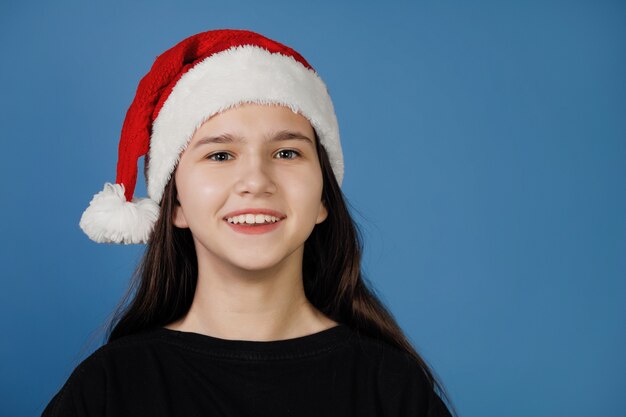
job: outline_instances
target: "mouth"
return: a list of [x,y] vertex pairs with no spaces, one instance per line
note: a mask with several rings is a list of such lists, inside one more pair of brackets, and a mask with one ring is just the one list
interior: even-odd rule
[[251,226],[258,226],[266,224],[272,224],[282,220],[282,219],[275,216],[264,214],[243,214],[235,216],[225,218],[227,222],[231,224],[237,224]]
[[267,209],[245,209],[229,213],[222,219],[236,232],[247,234],[260,234],[270,232],[277,229],[282,223],[286,216],[279,212]]

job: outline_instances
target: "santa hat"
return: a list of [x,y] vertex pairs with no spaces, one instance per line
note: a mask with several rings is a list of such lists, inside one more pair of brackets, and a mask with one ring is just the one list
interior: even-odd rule
[[[338,125],[332,102],[324,83],[308,62],[298,53],[289,47],[251,31],[226,29],[208,31],[191,36],[157,57],[149,72],[141,79],[134,99],[127,112],[122,129],[118,152],[117,174],[115,184],[105,183],[104,189],[95,195],[80,219],[80,228],[93,240],[100,243],[147,243],[158,217],[164,189],[177,165],[180,155],[197,129],[211,116],[242,103],[275,104],[288,106],[308,119],[329,156],[330,163],[339,185],[343,177],[343,161]],[[139,158],[148,154],[150,159],[146,176],[148,198],[133,198],[137,177]]]

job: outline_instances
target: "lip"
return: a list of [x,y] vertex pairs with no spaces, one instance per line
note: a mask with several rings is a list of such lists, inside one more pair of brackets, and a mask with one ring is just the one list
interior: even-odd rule
[[[278,228],[282,224],[282,220],[287,217],[282,213],[274,210],[261,208],[249,208],[231,212],[226,215],[223,219],[230,228],[236,232],[251,235],[261,234],[270,232]],[[244,223],[239,224],[229,223],[227,219],[233,217],[243,214],[261,214],[275,217],[279,219],[277,222],[258,225],[248,225]]]
[[226,221],[229,227],[236,232],[246,234],[254,235],[266,233],[270,232],[278,228],[282,223],[282,221],[278,221],[274,223],[269,223],[256,226],[257,225],[234,224]]
[[274,210],[261,208],[249,208],[245,209],[234,211],[228,213],[222,218],[225,220],[232,217],[244,214],[260,214],[272,216],[277,218],[280,220],[284,219],[287,216],[282,213]]

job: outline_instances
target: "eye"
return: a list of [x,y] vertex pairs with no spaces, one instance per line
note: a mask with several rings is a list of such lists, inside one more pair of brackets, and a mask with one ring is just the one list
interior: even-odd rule
[[220,162],[228,160],[228,157],[232,157],[232,155],[226,152],[217,152],[207,156],[207,159],[212,160],[218,162]]
[[285,149],[277,152],[278,157],[279,155],[279,159],[295,159],[295,158],[300,156],[300,153],[297,151],[289,149]]

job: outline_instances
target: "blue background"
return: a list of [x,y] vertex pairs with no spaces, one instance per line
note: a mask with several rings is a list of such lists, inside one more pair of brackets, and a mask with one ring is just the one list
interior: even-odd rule
[[[144,246],[97,245],[89,240],[77,226],[81,213],[106,181],[114,181],[118,141],[123,119],[139,82],[158,54],[188,36],[211,28],[243,28],[257,31],[297,49],[312,63],[328,85],[339,118],[346,163],[345,191],[366,240],[364,266],[369,280],[416,346],[444,382],[461,416],[624,416],[626,412],[626,96],[626,3],[617,1],[451,1],[383,2],[294,1],[108,1],[105,5],[94,2],[22,2],[3,0],[0,6],[1,81],[2,193],[0,314],[3,319],[0,346],[0,416],[37,416],[75,366],[102,342],[100,330],[123,293]],[[142,177],[135,195],[146,195]]]

